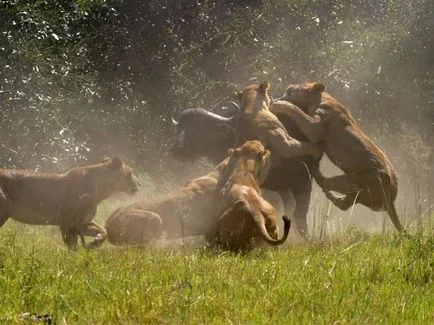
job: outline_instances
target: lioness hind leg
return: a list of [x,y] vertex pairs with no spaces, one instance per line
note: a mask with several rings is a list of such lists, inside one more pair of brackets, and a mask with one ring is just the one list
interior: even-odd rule
[[[322,189],[326,188],[325,194],[329,200],[333,202],[336,206],[342,210],[346,210],[354,204],[359,203],[364,205],[375,211],[386,211],[395,227],[400,233],[408,235],[401,223],[399,219],[393,202],[391,193],[393,190],[386,179],[390,176],[382,174],[377,171],[368,171],[364,173],[356,173],[334,177],[325,180],[325,185]],[[339,197],[329,191],[335,191],[346,195],[343,197]],[[351,193],[347,193],[351,188],[355,190]]]
[[363,188],[359,188],[356,184],[357,184],[353,179],[353,175],[341,175],[329,178],[324,178],[321,185],[319,184],[324,192],[328,192],[332,191],[337,192],[344,195],[353,194],[358,192]]
[[92,249],[97,248],[101,246],[105,240],[107,236],[107,233],[105,229],[93,221],[91,222],[80,226],[79,233],[80,231],[80,237],[83,236],[87,236],[94,237],[94,239],[89,243],[85,245],[86,250],[87,249]]
[[397,184],[391,182],[391,175],[381,172],[371,173],[363,179],[366,183],[366,190],[361,193],[358,199],[360,203],[376,211],[386,211],[395,227],[400,233],[408,236],[398,217],[394,203],[397,192]]
[[342,196],[343,197],[338,197],[338,196],[329,191],[325,192],[326,197],[337,207],[341,210],[344,211],[348,210],[350,207],[357,203],[357,193],[354,193]]
[[[312,165],[312,174],[314,179],[324,192],[327,198],[336,206],[340,209],[344,211],[348,210],[351,206],[357,203],[358,192],[358,188],[354,181],[354,177],[352,174],[348,175],[348,174],[327,178],[323,176],[319,169],[319,160],[316,160]],[[338,196],[331,192],[333,191],[337,192],[344,195],[342,196]]]

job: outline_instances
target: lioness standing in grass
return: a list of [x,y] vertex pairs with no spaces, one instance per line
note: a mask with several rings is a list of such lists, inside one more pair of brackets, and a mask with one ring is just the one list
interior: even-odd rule
[[[35,225],[59,225],[64,243],[71,249],[75,249],[79,236],[85,248],[94,248],[99,246],[104,240],[106,236],[106,230],[93,221],[99,203],[116,192],[135,193],[138,189],[139,183],[131,168],[123,163],[120,158],[116,157],[98,164],[76,167],[63,174],[49,173],[42,173],[24,170],[0,169],[0,227],[10,218],[23,223]],[[95,239],[86,245],[83,236],[91,236]]]
[[259,238],[272,245],[282,245],[287,238],[290,227],[290,220],[283,215],[284,227],[284,233],[282,238],[278,240],[278,229],[276,223],[275,210],[272,205],[262,198],[259,186],[265,179],[270,167],[270,153],[259,141],[253,140],[244,143],[241,147],[234,149],[229,149],[229,161],[216,193],[216,200],[218,209],[225,210],[217,222],[216,238],[210,238],[232,250],[246,249],[251,247],[254,238]]
[[[329,178],[324,177],[319,170],[319,161],[314,164],[312,172],[315,179],[326,195],[336,206],[345,211],[355,203],[360,203],[376,211],[386,211],[397,230],[402,233],[406,233],[398,217],[394,203],[398,189],[397,176],[392,165],[386,156],[361,129],[347,108],[334,98],[325,92],[325,85],[315,82],[307,82],[303,84],[289,85],[283,97],[271,106],[272,113],[288,115],[312,143],[320,143],[325,153],[334,164],[346,174]],[[335,195],[332,191],[340,193],[342,197]]]

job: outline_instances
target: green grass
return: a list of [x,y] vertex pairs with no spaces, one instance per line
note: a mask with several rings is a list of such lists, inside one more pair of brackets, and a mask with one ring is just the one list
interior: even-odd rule
[[215,324],[334,324],[338,323],[369,324],[434,324],[434,236],[418,234],[407,240],[393,235],[380,236],[351,231],[321,243],[291,245],[279,250],[263,248],[244,255],[221,254],[202,248],[153,249],[119,248],[105,244],[100,250],[69,252],[61,245],[60,236],[53,229],[41,235],[41,228],[24,226],[10,221],[0,231],[0,323],[20,323],[19,315],[28,312],[42,315],[48,313],[59,324]]

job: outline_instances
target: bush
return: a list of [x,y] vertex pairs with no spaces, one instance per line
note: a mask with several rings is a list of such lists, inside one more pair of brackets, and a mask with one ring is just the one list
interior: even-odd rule
[[1,139],[2,152],[0,159],[2,166],[14,167],[49,168],[71,164],[116,153],[138,165],[159,169],[166,164],[164,157],[170,144],[171,129],[167,122],[172,109],[189,106],[218,107],[233,90],[255,80],[271,80],[275,94],[282,92],[287,83],[314,79],[324,81],[331,92],[349,106],[368,133],[384,140],[413,128],[430,148],[433,140],[432,124],[434,119],[430,101],[434,87],[431,69],[434,50],[431,34],[434,19],[430,0],[400,1],[257,1],[83,1],[8,1],[3,3],[1,32],[5,37],[0,62],[4,68],[0,73]]

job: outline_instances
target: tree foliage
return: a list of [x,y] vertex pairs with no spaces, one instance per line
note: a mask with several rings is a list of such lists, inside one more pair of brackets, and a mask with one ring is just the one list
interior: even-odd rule
[[1,39],[0,52],[0,129],[1,165],[11,167],[49,168],[59,164],[70,164],[115,153],[125,157],[146,169],[160,161],[170,146],[171,128],[167,121],[173,109],[191,106],[218,107],[235,89],[255,80],[270,80],[276,94],[282,93],[287,83],[314,79],[324,82],[332,93],[350,107],[368,133],[386,139],[411,129],[416,130],[421,142],[432,148],[434,115],[432,108],[434,89],[432,62],[434,58],[434,11],[432,0],[392,1],[332,0],[255,1],[131,0],[30,1],[11,0],[1,1],[0,22]]

